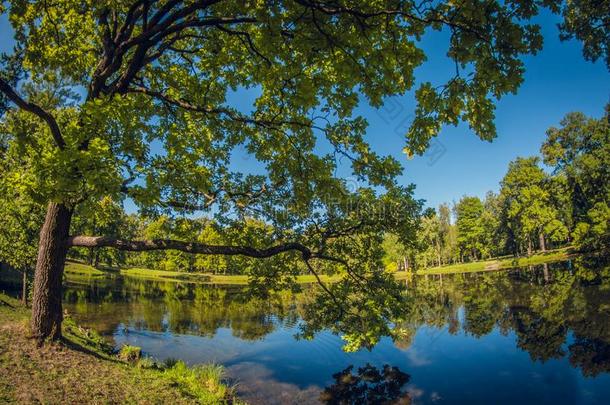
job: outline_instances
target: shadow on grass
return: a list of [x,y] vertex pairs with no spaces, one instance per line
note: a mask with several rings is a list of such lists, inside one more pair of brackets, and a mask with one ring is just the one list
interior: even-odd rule
[[16,307],[5,300],[0,296],[0,305],[3,305],[8,307],[12,309],[15,309]]

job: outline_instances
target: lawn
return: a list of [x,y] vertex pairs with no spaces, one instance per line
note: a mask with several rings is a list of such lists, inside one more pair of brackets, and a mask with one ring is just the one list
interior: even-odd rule
[[[207,284],[240,285],[246,285],[249,279],[247,275],[227,275],[207,273],[169,271],[140,268],[130,268],[114,269],[110,271],[103,271],[84,264],[72,261],[67,261],[65,269],[68,278],[76,281],[86,277],[97,277],[112,273],[118,273],[124,276],[138,278],[163,281],[188,282]],[[566,260],[575,255],[569,247],[532,255],[534,256],[517,258],[511,257],[505,257],[473,262],[456,264],[419,270],[416,274],[446,274],[491,271]],[[318,282],[313,274],[297,276],[297,283],[308,284]],[[324,282],[337,282],[341,277],[337,275],[333,276],[320,275],[320,279]],[[403,272],[397,272],[394,277],[401,279],[405,278],[407,273]]]
[[560,249],[552,250],[527,257],[516,258],[512,257],[507,257],[474,262],[456,264],[445,266],[435,267],[417,271],[417,274],[446,274],[491,271],[509,268],[555,262],[565,260],[575,255],[569,247]]
[[[65,271],[68,279],[79,279],[83,277],[90,276],[94,277],[101,276],[111,273],[118,273],[127,277],[141,278],[153,280],[165,281],[188,282],[212,284],[223,284],[246,285],[249,279],[247,275],[227,275],[208,273],[185,272],[158,270],[139,268],[130,268],[114,269],[111,271],[106,271],[100,270],[88,265],[72,261],[66,261]],[[314,275],[299,275],[296,282],[305,284],[310,283],[315,283],[316,279]],[[340,277],[334,276],[320,275],[320,279],[324,282],[330,282],[337,281]]]
[[101,270],[100,270],[88,265],[73,261],[67,260],[64,268],[64,272],[78,275],[85,276],[91,275],[92,276],[103,276],[107,273]]
[[[190,368],[181,362],[165,366],[150,359],[133,356],[129,362],[112,353],[111,349],[96,332],[79,327],[69,318],[64,321],[64,341],[51,343],[47,342],[39,347],[34,339],[30,338],[28,329],[29,311],[17,301],[0,293],[0,403],[139,403],[158,404],[162,403],[189,404],[193,403],[216,404],[237,403],[233,389],[224,382],[224,372],[221,366],[206,365]],[[130,352],[140,352],[132,348]]]

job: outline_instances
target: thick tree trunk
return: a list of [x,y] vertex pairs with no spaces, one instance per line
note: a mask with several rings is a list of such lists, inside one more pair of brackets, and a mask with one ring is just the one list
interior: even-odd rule
[[544,252],[546,251],[546,243],[544,234],[541,232],[539,235],[539,242],[541,251]]
[[71,210],[64,205],[51,202],[48,206],[44,224],[40,233],[39,248],[34,280],[34,291],[32,303],[32,312],[31,327],[34,337],[41,340],[49,338],[56,339],[61,337],[62,308],[61,303],[61,294],[63,269],[67,251],[67,241],[72,214]]
[[528,236],[528,242],[527,253],[528,257],[532,255],[532,244],[531,237]]

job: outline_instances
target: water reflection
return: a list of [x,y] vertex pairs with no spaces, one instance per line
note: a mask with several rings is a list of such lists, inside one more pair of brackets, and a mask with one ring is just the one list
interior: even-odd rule
[[[348,354],[341,352],[341,339],[323,331],[312,341],[295,341],[294,336],[311,293],[277,293],[266,299],[248,297],[238,288],[199,285],[120,278],[68,284],[65,294],[66,308],[82,322],[113,338],[117,345],[128,343],[142,346],[145,351],[158,358],[176,357],[191,363],[214,361],[222,363],[241,381],[246,398],[256,403],[286,403],[312,403],[352,391],[339,383],[354,384],[353,392],[362,390],[360,370],[367,371],[368,362],[384,380],[384,363],[409,372],[417,388],[411,387],[410,396],[414,402],[457,401],[479,401],[493,395],[497,402],[509,403],[527,397],[545,401],[593,403],[610,395],[610,267],[578,259],[574,262],[506,271],[447,276],[420,276],[410,281],[406,291],[411,303],[395,340],[384,339],[374,350]],[[512,388],[518,379],[522,379],[520,391]]]
[[299,303],[296,296],[287,292],[274,293],[268,299],[252,298],[243,295],[240,288],[222,288],[185,283],[150,281],[126,278],[116,279],[94,280],[88,288],[68,283],[64,296],[67,309],[74,311],[76,315],[93,323],[102,334],[110,335],[115,331],[117,322],[121,322],[134,329],[158,332],[168,332],[213,337],[219,328],[230,328],[234,336],[247,340],[261,339],[278,327],[295,325],[300,317],[295,309]]
[[411,400],[404,387],[410,379],[409,375],[401,371],[397,367],[393,367],[386,364],[380,369],[367,363],[366,365],[357,369],[357,373],[352,373],[354,366],[350,366],[332,376],[335,381],[332,385],[324,389],[320,396],[320,401],[326,404],[338,405],[361,404],[410,404]]

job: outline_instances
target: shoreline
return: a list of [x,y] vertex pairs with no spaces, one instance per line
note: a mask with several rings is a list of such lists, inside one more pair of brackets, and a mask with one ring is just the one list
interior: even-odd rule
[[223,367],[213,364],[188,367],[182,362],[160,363],[148,357],[142,357],[140,349],[132,346],[125,346],[116,354],[112,348],[96,331],[80,327],[69,317],[65,319],[62,329],[63,337],[60,342],[45,342],[40,346],[29,335],[30,310],[10,296],[0,293],[0,377],[0,403],[165,403],[188,404],[192,403],[221,404],[243,404],[236,396],[235,387],[227,384]]
[[[91,278],[110,276],[116,274],[127,277],[161,281],[186,282],[206,284],[235,285],[247,285],[249,279],[247,275],[220,275],[209,273],[195,273],[134,268],[111,269],[101,270],[85,264],[67,259],[65,269],[68,279]],[[529,257],[514,257],[494,258],[480,261],[447,265],[439,267],[433,267],[422,270],[418,270],[413,273],[401,271],[393,273],[397,280],[401,280],[412,275],[424,275],[455,274],[504,270],[504,269],[564,261],[579,255],[569,247],[562,248],[535,254]],[[295,280],[300,284],[311,284],[317,281],[314,275],[298,275]],[[320,275],[320,279],[324,282],[334,282],[340,279],[339,275],[330,276],[326,275]]]

